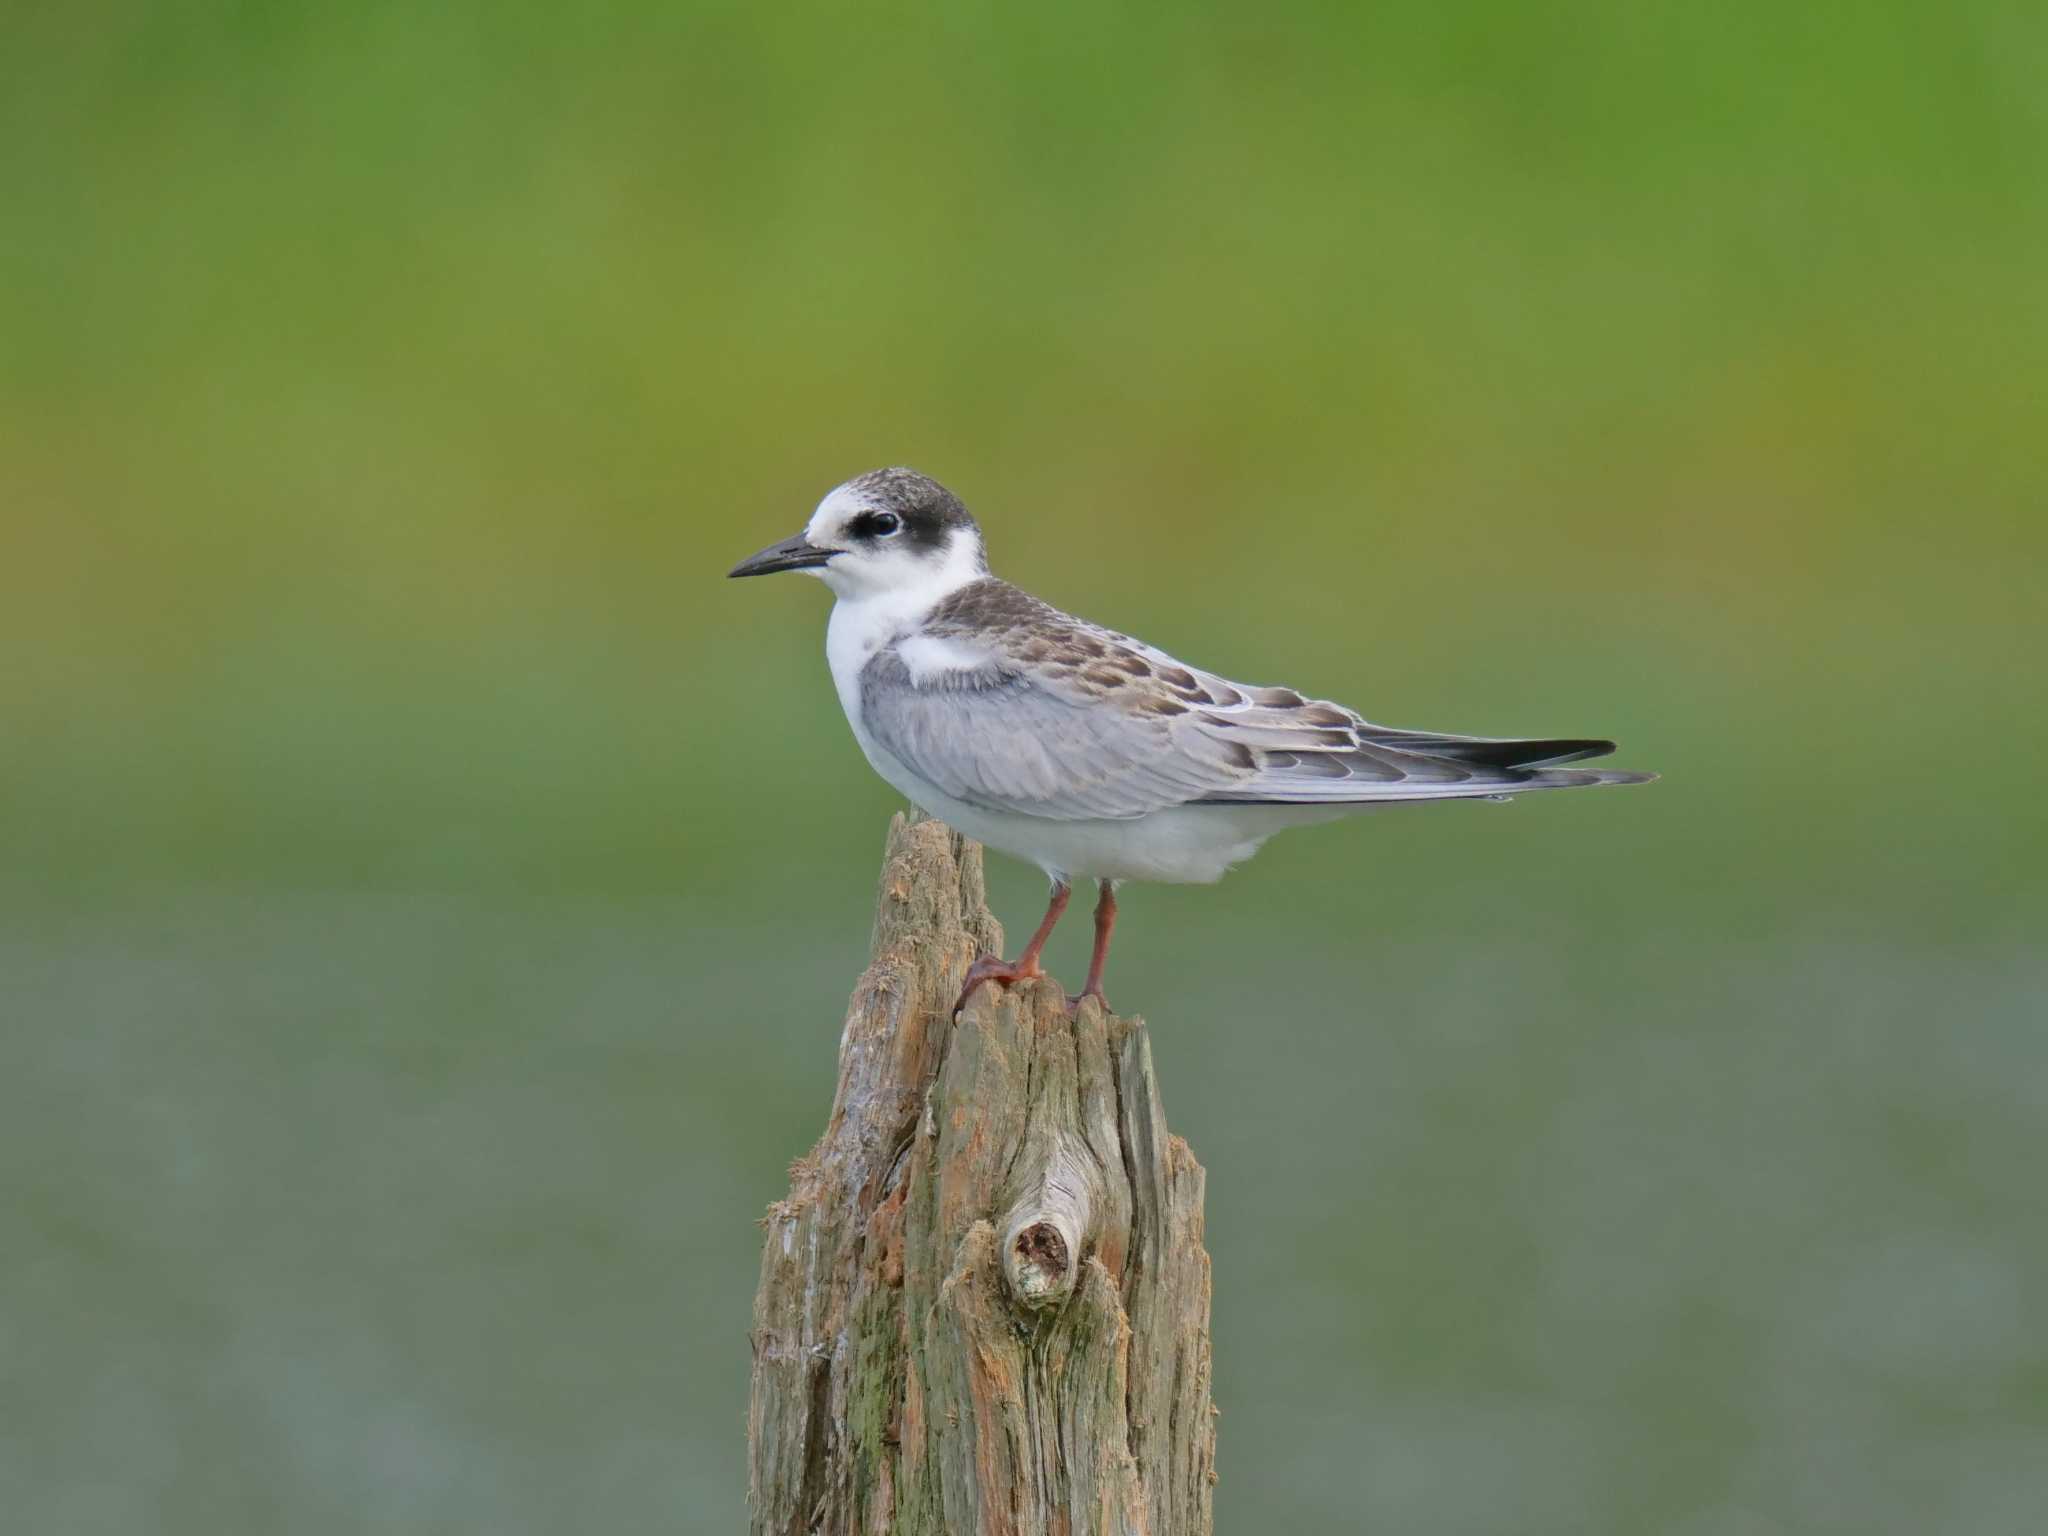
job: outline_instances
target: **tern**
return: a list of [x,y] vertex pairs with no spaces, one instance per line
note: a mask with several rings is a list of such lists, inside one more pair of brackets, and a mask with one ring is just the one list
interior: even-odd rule
[[967,971],[955,1015],[978,986],[1041,976],[1040,955],[1080,878],[1098,882],[1093,954],[1082,993],[1107,1006],[1101,989],[1122,880],[1212,883],[1278,832],[1391,803],[1509,797],[1532,791],[1649,782],[1655,774],[1562,767],[1615,750],[1607,739],[1502,739],[1390,728],[1290,688],[1243,684],[1186,664],[1154,646],[1065,613],[989,573],[982,531],[958,496],[912,469],[885,468],[855,477],[826,494],[803,531],[740,562],[732,578],[793,571],[821,578],[835,595],[825,648],[838,696],[859,747],[880,776],[924,811],[978,841],[1041,867],[1052,884],[1045,916],[1015,962],[983,955]]

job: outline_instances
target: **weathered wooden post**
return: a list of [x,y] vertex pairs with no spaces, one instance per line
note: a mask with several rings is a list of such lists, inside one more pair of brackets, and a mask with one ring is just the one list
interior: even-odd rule
[[966,968],[979,951],[1001,952],[1001,933],[985,906],[980,849],[935,821],[897,817],[890,830],[870,964],[853,993],[842,1038],[837,1093],[823,1138],[793,1169],[791,1195],[771,1207],[754,1315],[750,1438],[752,1530],[765,1536],[1210,1536],[1214,1446],[1202,1171],[1183,1141],[1166,1133],[1144,1024],[1106,1014],[1091,1001],[1070,1018],[1055,984],[981,988],[956,1023],[948,1014]]

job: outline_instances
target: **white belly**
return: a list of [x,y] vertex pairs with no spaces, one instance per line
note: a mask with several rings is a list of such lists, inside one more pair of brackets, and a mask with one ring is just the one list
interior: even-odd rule
[[1273,807],[1188,806],[1169,809],[1128,820],[1057,821],[984,811],[956,804],[923,804],[925,810],[987,845],[1038,865],[1052,878],[1156,881],[1166,883],[1211,883],[1255,852],[1270,835],[1303,819],[1288,808],[1276,819]]
[[1167,883],[1211,883],[1258,850],[1266,839],[1286,828],[1334,819],[1356,807],[1191,805],[1165,809],[1132,819],[1054,820],[980,808],[958,801],[926,782],[874,742],[855,724],[855,736],[875,771],[921,809],[985,845],[1037,865],[1053,879],[1129,879]]

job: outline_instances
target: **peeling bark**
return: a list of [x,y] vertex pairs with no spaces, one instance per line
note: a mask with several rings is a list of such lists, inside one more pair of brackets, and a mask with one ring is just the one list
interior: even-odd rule
[[1182,1141],[1166,1132],[1143,1023],[1107,1014],[1091,999],[1071,1018],[1054,982],[980,988],[956,1023],[947,1014],[969,962],[1002,944],[983,897],[981,850],[936,821],[897,817],[890,830],[870,964],[849,1004],[832,1115],[820,1144],[793,1167],[791,1194],[770,1208],[752,1334],[754,1364],[749,1418],[751,1530],[763,1536],[1210,1536],[1214,1449],[1209,1337],[1210,1263],[1202,1245],[1203,1171]]

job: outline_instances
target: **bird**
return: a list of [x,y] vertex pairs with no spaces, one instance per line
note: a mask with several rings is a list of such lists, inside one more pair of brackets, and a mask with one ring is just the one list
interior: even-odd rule
[[959,497],[928,475],[894,466],[858,475],[826,493],[802,531],[739,562],[732,579],[795,571],[821,579],[834,595],[825,648],[838,698],[860,749],[878,774],[923,811],[985,845],[1037,865],[1052,883],[1046,913],[1016,961],[984,954],[969,966],[953,1011],[956,1018],[978,987],[1043,977],[1041,955],[1079,879],[1097,883],[1093,949],[1085,984],[1070,1006],[1091,998],[1106,1009],[1103,982],[1121,882],[1213,883],[1278,832],[1394,803],[1505,798],[1540,790],[1645,783],[1656,774],[1565,767],[1613,752],[1613,741],[1587,738],[1492,738],[1377,726],[1347,707],[1285,687],[1250,685],[1183,663],[1155,646],[1064,612],[990,573],[981,527]]

